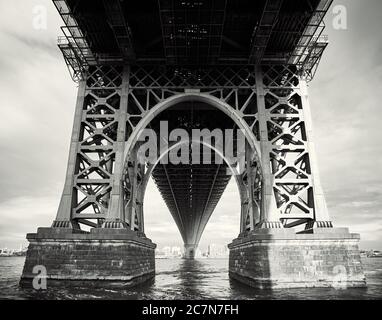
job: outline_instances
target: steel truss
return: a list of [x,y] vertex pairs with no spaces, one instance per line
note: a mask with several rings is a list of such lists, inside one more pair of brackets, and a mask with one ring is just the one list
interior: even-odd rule
[[[253,66],[258,66],[262,64],[287,64],[291,66],[298,66],[301,75],[308,81],[312,80],[314,76],[323,53],[328,44],[327,37],[322,35],[325,26],[323,19],[334,0],[320,0],[315,4],[309,3],[310,9],[306,12],[286,13],[282,10],[285,0],[265,0],[259,19],[254,26],[248,51],[248,55],[237,58],[221,57],[222,44],[227,13],[227,0],[219,1],[183,1],[179,2],[158,0],[160,26],[162,30],[162,36],[164,56],[150,57],[142,57],[136,56],[132,33],[121,2],[117,0],[102,0],[104,11],[104,17],[120,52],[97,52],[90,35],[97,36],[101,31],[87,24],[83,25],[83,13],[75,10],[76,6],[68,0],[52,0],[64,22],[62,29],[64,36],[59,37],[59,45],[70,73],[74,81],[78,82],[86,76],[89,66],[99,64],[116,64],[144,62],[152,64],[165,62],[169,65],[187,65],[202,66],[222,64],[231,64],[238,65],[247,63]],[[135,30],[138,38],[140,30]],[[282,47],[287,44],[287,48]]]
[[[54,227],[69,227],[78,228],[82,225],[109,228],[127,228],[144,233],[143,212],[143,203],[146,184],[153,169],[137,161],[136,148],[124,158],[126,143],[141,123],[151,116],[154,107],[172,97],[183,95],[189,92],[198,92],[216,99],[230,106],[245,122],[261,149],[261,155],[248,145],[244,173],[237,178],[241,199],[241,232],[247,232],[259,228],[276,228],[300,226],[312,227],[316,221],[320,227],[331,227],[318,176],[311,133],[310,114],[305,81],[301,79],[296,67],[287,66],[265,66],[261,69],[246,66],[238,67],[231,66],[189,71],[177,68],[104,66],[90,66],[85,80],[80,83],[65,186]],[[212,195],[216,186],[213,182],[210,191],[214,209],[218,199]]]
[[66,0],[52,0],[62,18],[65,25],[61,29],[64,35],[58,38],[58,45],[63,54],[65,62],[69,70],[72,79],[77,82],[81,80],[86,72],[89,66],[97,63],[96,57],[91,50],[90,46],[85,37],[67,3]]

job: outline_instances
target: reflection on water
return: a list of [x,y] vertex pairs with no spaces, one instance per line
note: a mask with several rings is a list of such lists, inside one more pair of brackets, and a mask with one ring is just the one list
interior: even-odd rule
[[115,283],[111,286],[94,288],[90,283],[80,283],[67,282],[57,286],[50,286],[48,280],[48,290],[37,292],[32,289],[20,288],[18,284],[24,261],[24,257],[13,257],[9,258],[0,258],[0,299],[140,299],[382,299],[382,258],[365,258],[364,263],[368,284],[368,288],[358,289],[334,289],[328,288],[296,289],[260,290],[253,289],[228,278],[228,261],[224,259],[177,260],[156,260],[156,278],[136,288],[125,289],[121,283]]

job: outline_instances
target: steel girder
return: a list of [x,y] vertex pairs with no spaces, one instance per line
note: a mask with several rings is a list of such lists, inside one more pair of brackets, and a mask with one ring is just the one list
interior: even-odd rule
[[[230,108],[235,115],[240,115],[243,122],[261,148],[261,153],[254,150],[248,142],[245,163],[245,171],[235,178],[239,186],[241,201],[241,232],[248,232],[256,228],[291,227],[299,225],[310,227],[316,222],[320,226],[331,227],[319,180],[311,135],[311,121],[306,86],[295,67],[286,66],[265,66],[256,69],[247,66],[237,67],[218,67],[195,71],[188,71],[177,68],[101,66],[90,67],[85,80],[81,81],[77,103],[65,186],[54,227],[68,227],[79,228],[81,224],[93,227],[116,228],[129,228],[143,233],[143,200],[148,174],[153,173],[144,164],[138,163],[134,149],[124,157],[129,140],[139,125],[154,115],[150,112],[159,104],[164,103],[170,98],[185,95],[191,91],[219,101]],[[184,172],[179,176],[159,167],[154,176],[172,214],[176,210],[179,217],[174,217],[181,231],[183,212],[178,199],[189,199],[186,190],[173,186],[188,175]],[[206,196],[199,204],[206,213],[203,217],[209,217],[225,188],[227,178],[219,174],[221,167],[214,166],[207,182],[200,178],[199,183]],[[199,217],[191,223],[202,225],[194,238],[197,242],[207,221]]]
[[76,82],[85,76],[89,65],[102,64],[148,64],[202,67],[217,65],[223,66],[229,64],[238,66],[246,63],[257,66],[266,63],[297,65],[308,80],[312,78],[326,45],[321,36],[325,26],[323,20],[333,0],[272,0],[250,1],[228,0],[188,1],[154,0],[143,3],[133,1],[105,0],[52,0],[64,21],[64,37],[60,37],[59,45],[72,76]]

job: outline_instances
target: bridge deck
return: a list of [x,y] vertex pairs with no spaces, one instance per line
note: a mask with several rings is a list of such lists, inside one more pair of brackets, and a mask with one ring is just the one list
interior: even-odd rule
[[60,40],[60,47],[69,66],[77,73],[82,71],[88,65],[99,63],[119,63],[124,62],[142,64],[162,64],[200,67],[204,65],[251,64],[266,63],[295,64],[312,69],[318,62],[317,56],[321,55],[326,45],[321,36],[324,26],[322,20],[333,0],[262,0],[258,1],[248,0],[197,0],[187,1],[165,0],[130,1],[108,0],[53,0],[65,23],[64,32],[66,38]]
[[[154,170],[152,176],[179,229],[185,244],[197,244],[209,219],[222,195],[231,177],[228,165],[217,154],[217,159],[215,152],[206,147],[211,153],[210,163],[206,163],[205,155],[202,150],[203,146],[198,145],[198,149],[191,149],[192,130],[197,128],[213,130],[219,127],[222,131],[226,128],[232,129],[236,127],[231,119],[221,112],[215,110],[205,104],[193,102],[177,105],[163,112],[150,124],[150,128],[159,133],[160,121],[168,121],[169,132],[180,127],[189,133],[190,144],[185,147],[190,151],[188,155],[189,163],[172,164],[170,160],[168,164],[158,164]],[[235,150],[235,139],[232,143],[232,150]]]

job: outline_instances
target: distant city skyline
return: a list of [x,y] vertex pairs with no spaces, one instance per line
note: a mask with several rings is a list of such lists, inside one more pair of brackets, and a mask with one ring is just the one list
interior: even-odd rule
[[[26,244],[26,233],[35,232],[39,226],[49,226],[55,217],[63,187],[76,97],[77,85],[71,80],[64,61],[56,44],[62,22],[51,0],[14,0],[11,7],[8,1],[0,0],[0,85],[2,89],[2,115],[4,120],[0,127],[0,146],[3,154],[0,160],[0,247],[17,248],[21,243]],[[349,227],[350,231],[361,234],[361,249],[382,250],[382,152],[380,120],[382,116],[379,97],[382,90],[382,39],[374,34],[382,29],[382,0],[357,1],[351,0],[335,0],[333,5],[342,4],[348,9],[348,30],[334,30],[332,26],[333,13],[329,12],[326,19],[327,27],[325,33],[329,35],[329,46],[323,57],[315,79],[310,85],[310,101],[312,112],[316,150],[321,179],[331,217],[336,227]],[[212,216],[201,239],[200,248],[205,248],[210,243],[227,244],[239,234],[240,204],[237,187],[232,179]],[[182,246],[182,240],[177,227],[154,184],[151,179],[148,187],[144,204],[145,234],[161,247],[168,245]],[[33,9],[37,4],[47,7],[47,30],[33,30]]]
[[[205,248],[200,247],[196,249],[195,258],[228,258],[229,252],[227,245],[223,244],[219,244],[211,243]],[[155,251],[155,256],[158,258],[179,258],[184,256],[184,248],[181,246],[165,246],[163,247],[157,247]]]

